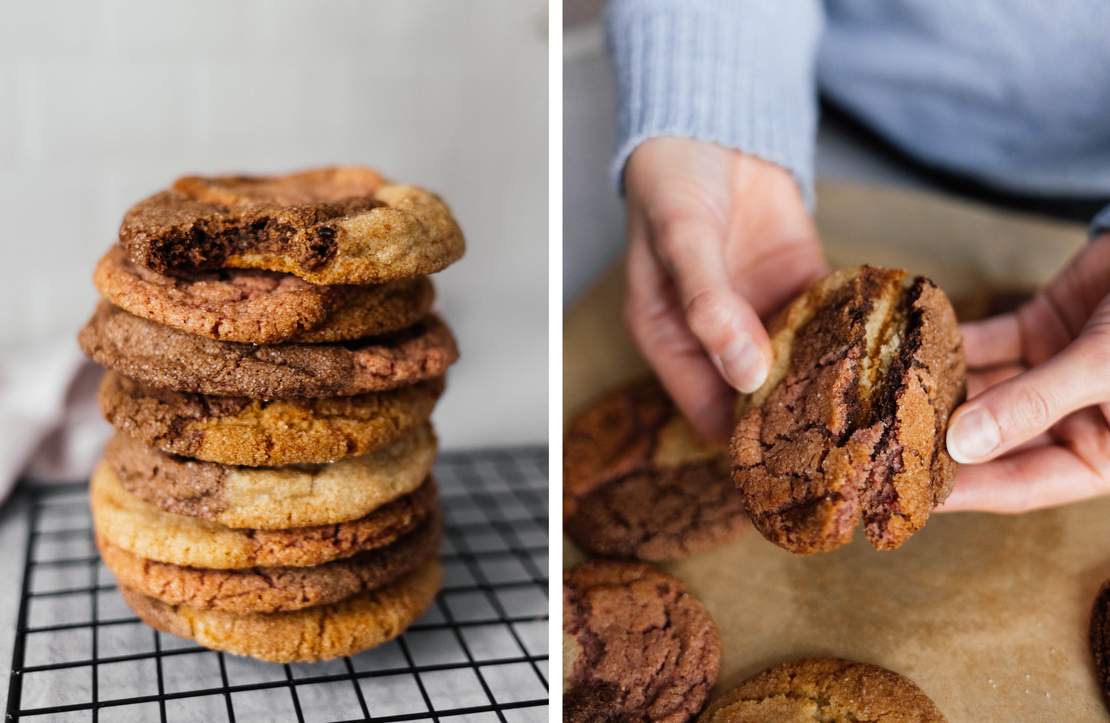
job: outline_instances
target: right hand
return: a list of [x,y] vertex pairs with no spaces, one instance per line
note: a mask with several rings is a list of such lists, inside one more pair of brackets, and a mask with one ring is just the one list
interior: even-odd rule
[[636,343],[685,416],[708,439],[723,443],[732,431],[733,389],[749,393],[763,384],[772,361],[771,343],[761,320],[774,313],[827,272],[817,234],[792,175],[780,166],[703,141],[668,137],[647,140],[632,153],[625,169],[628,222],[628,289],[624,317]]

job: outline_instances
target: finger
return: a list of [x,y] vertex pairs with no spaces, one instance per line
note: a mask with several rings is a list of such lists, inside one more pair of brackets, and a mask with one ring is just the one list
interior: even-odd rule
[[706,356],[698,340],[689,332],[665,273],[647,247],[646,240],[633,238],[630,242],[628,257],[628,293],[624,318],[635,342],[679,408],[699,433],[710,440],[724,444],[731,432],[733,394]]
[[1022,350],[1021,339],[1021,329],[1016,314],[1007,313],[980,321],[964,323],[961,327],[967,365],[972,368],[1014,363],[1021,359]]
[[1013,364],[980,370],[970,370],[967,375],[967,398],[973,399],[989,388],[1025,372],[1026,368],[1019,365]]
[[753,392],[766,380],[771,358],[770,343],[759,317],[749,303],[733,290],[726,268],[722,247],[721,231],[711,223],[689,219],[667,222],[656,230],[655,247],[661,259],[671,270],[689,329],[701,343],[710,359],[731,386],[743,392]]
[[938,511],[983,511],[1005,513],[1018,513],[1041,508],[1061,505],[1110,492],[1107,478],[1069,450],[1058,445],[1048,445],[1009,455],[987,464],[959,467],[953,491]]
[[946,439],[948,450],[952,457],[961,463],[975,463],[989,460],[1044,432],[1066,415],[1104,399],[1107,395],[1105,374],[1107,350],[1098,348],[1106,342],[1094,335],[1078,339],[1058,354],[1043,364],[987,389],[956,410],[949,425]]

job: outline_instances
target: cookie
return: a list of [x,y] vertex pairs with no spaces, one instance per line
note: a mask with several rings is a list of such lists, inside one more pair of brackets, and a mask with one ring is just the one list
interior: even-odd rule
[[775,361],[765,384],[753,394],[741,397],[731,447],[733,475],[754,525],[770,541],[797,554],[827,551],[847,543],[861,525],[873,547],[895,549],[924,526],[931,510],[947,498],[956,466],[945,449],[945,431],[950,413],[963,397],[965,370],[962,343],[953,310],[943,292],[922,276],[907,284],[905,271],[865,267],[835,272],[790,304],[770,328]]
[[435,484],[431,478],[414,491],[378,508],[364,517],[337,524],[279,530],[232,529],[207,520],[168,513],[135,497],[124,489],[107,463],[102,462],[94,472],[90,484],[90,501],[95,531],[110,543],[140,557],[181,566],[214,569],[238,569],[256,567],[307,567],[321,564],[392,544],[424,523],[438,506]]
[[236,570],[212,570],[180,566],[143,559],[112,544],[100,536],[96,537],[101,558],[122,586],[171,605],[183,605],[200,610],[212,610],[238,614],[285,612],[334,603],[387,585],[438,555],[442,526],[437,512],[416,530],[387,546],[314,567],[277,567]]
[[78,336],[84,353],[98,363],[142,383],[159,388],[217,396],[232,396],[266,399],[349,396],[398,388],[442,376],[459,355],[455,341],[445,324],[434,315],[409,328],[393,334],[349,342],[324,344],[287,344],[260,346],[218,341],[186,333],[134,316],[103,301]]
[[102,379],[98,398],[105,418],[118,429],[139,440],[170,453],[228,465],[267,466],[331,462],[372,452],[394,443],[417,426],[427,422],[444,387],[443,377],[389,391],[323,399],[255,400],[239,397],[218,397],[156,389],[109,371]]
[[1091,651],[1093,656],[1098,683],[1105,703],[1110,711],[1110,634],[1110,581],[1106,581],[1101,587],[1095,600],[1092,611],[1090,625],[1089,636]]
[[678,559],[706,550],[731,538],[746,525],[741,496],[731,481],[725,453],[700,439],[655,379],[643,379],[604,396],[571,422],[564,445],[564,530],[581,547],[597,555],[648,560]]
[[207,520],[223,526],[240,529],[273,530],[336,524],[361,518],[389,503],[418,489],[431,473],[436,454],[436,441],[429,425],[423,425],[385,449],[332,464],[258,468],[228,466],[170,455],[117,432],[105,448],[105,460],[122,488],[139,499],[172,514]]
[[721,650],[718,630],[701,603],[691,597],[680,581],[646,564],[591,560],[564,573],[563,663],[564,721],[645,720],[677,723],[691,719],[701,708],[719,674]]
[[97,264],[93,279],[96,287],[109,302],[129,313],[192,334],[223,341],[263,344],[291,341],[324,342],[350,340],[396,331],[415,324],[427,315],[434,301],[434,287],[427,277],[400,280],[377,285],[315,285],[291,275],[265,271],[229,270],[199,273],[184,277],[163,275],[132,263],[119,245],[114,245]]
[[337,603],[290,612],[244,615],[168,604],[124,587],[120,589],[123,598],[140,619],[158,630],[192,640],[207,648],[279,663],[319,661],[353,654],[377,646],[398,636],[431,606],[442,583],[442,571],[438,559],[433,559],[386,587],[360,594]]
[[712,703],[699,719],[699,723],[780,723],[810,721],[867,721],[875,723],[944,723],[945,719],[935,704],[915,683],[900,675],[878,666],[838,659],[811,659],[781,664],[752,677]]
[[466,243],[449,209],[439,197],[417,186],[393,184],[371,169],[351,166],[316,169],[282,176],[182,177],[171,188],[144,199],[127,211],[120,228],[119,240],[131,261],[158,273],[176,275],[221,269],[256,269],[289,273],[316,284],[375,284],[427,275],[441,270],[461,257]]

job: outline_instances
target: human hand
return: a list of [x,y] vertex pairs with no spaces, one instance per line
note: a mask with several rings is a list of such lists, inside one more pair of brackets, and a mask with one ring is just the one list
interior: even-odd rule
[[961,464],[953,491],[942,510],[977,510],[1012,513],[1053,506],[1110,493],[1110,233],[1089,243],[1038,296],[1017,311],[962,326],[969,371],[968,386],[969,400],[956,411],[949,424],[947,443],[950,454]]
[[657,138],[645,142],[632,153],[625,171],[628,220],[628,288],[624,316],[634,340],[680,409],[701,433],[711,440],[724,442],[732,430],[733,389],[751,393],[764,382],[771,362],[771,347],[762,321],[827,272],[817,235],[792,175],[777,165],[706,142],[676,138]]

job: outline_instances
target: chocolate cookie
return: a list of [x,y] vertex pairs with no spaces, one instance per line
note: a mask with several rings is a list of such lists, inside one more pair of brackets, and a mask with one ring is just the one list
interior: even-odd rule
[[276,567],[235,570],[212,570],[168,564],[141,558],[97,536],[97,543],[103,562],[115,576],[121,586],[171,605],[183,605],[200,610],[213,610],[238,614],[285,612],[334,603],[385,586],[437,556],[442,532],[441,522],[437,511],[431,518],[417,529],[387,546],[314,567]]
[[1106,706],[1110,711],[1110,580],[1102,585],[1094,602],[1091,617],[1089,635],[1091,651],[1093,656],[1098,683]]
[[416,490],[376,509],[364,517],[339,524],[276,530],[233,529],[202,519],[168,513],[139,499],[125,490],[107,464],[102,462],[94,472],[90,484],[90,501],[95,531],[112,544],[142,558],[183,566],[211,569],[237,569],[257,567],[309,567],[352,556],[362,552],[387,546],[416,529],[432,515],[438,504],[435,482],[430,478]]
[[765,384],[753,394],[739,399],[738,422],[731,443],[732,473],[754,524],[768,540],[795,553],[827,551],[849,542],[860,525],[876,549],[896,549],[925,524],[931,510],[948,496],[956,466],[944,447],[948,416],[963,397],[965,369],[961,338],[952,308],[942,291],[920,276],[907,285],[905,271],[863,267],[833,273],[793,302],[771,326],[775,361]]
[[650,560],[676,559],[703,551],[729,539],[746,525],[741,496],[731,481],[725,452],[702,441],[682,416],[657,381],[649,377],[605,395],[571,422],[564,445],[564,530],[582,548],[599,555]]
[[443,377],[388,391],[322,399],[256,400],[239,397],[216,397],[153,388],[110,371],[103,377],[98,398],[106,419],[118,429],[164,451],[197,459],[230,465],[265,466],[332,462],[372,452],[394,443],[417,426],[427,422],[444,387]]
[[637,720],[679,723],[697,714],[716,680],[720,669],[720,641],[717,628],[702,605],[690,596],[680,581],[646,564],[591,560],[564,573],[563,665],[564,721]]
[[436,441],[430,427],[425,424],[384,450],[326,465],[302,465],[263,468],[235,467],[170,455],[117,432],[105,449],[105,459],[122,487],[136,497],[171,514],[199,518],[237,529],[274,530],[343,523],[360,518],[393,501],[418,489],[431,473],[436,454]]
[[442,376],[459,355],[455,341],[446,325],[434,316],[395,334],[342,343],[257,346],[212,340],[182,332],[129,314],[103,301],[79,335],[79,343],[87,355],[98,363],[131,378],[154,387],[217,396],[232,396],[266,399],[349,396],[397,388]]
[[392,184],[370,168],[334,167],[270,177],[237,176],[180,178],[168,189],[141,201],[127,212],[120,228],[119,240],[132,262],[163,274],[183,274],[229,268],[256,269],[290,273],[317,284],[373,284],[436,273],[462,256],[465,244],[460,230],[446,205],[436,195],[416,186]]
[[427,277],[400,280],[378,285],[315,285],[290,275],[264,271],[232,270],[193,274],[187,277],[166,276],[129,262],[121,246],[115,245],[99,261],[92,280],[107,301],[131,314],[189,333],[224,341],[265,344],[288,341],[311,342],[342,341],[393,332],[415,324],[427,315],[434,301],[434,287]]
[[780,723],[788,721],[867,721],[873,723],[944,723],[945,718],[930,698],[913,682],[902,676],[878,666],[837,659],[811,659],[781,664],[757,675],[713,702],[699,719],[699,723]]
[[381,644],[398,636],[431,606],[442,584],[442,570],[438,559],[432,559],[386,587],[351,597],[338,603],[289,612],[241,615],[225,612],[170,605],[124,587],[120,591],[125,601],[145,623],[159,630],[192,640],[207,648],[279,663],[319,661],[354,654]]

